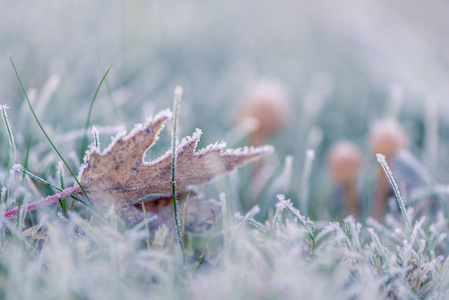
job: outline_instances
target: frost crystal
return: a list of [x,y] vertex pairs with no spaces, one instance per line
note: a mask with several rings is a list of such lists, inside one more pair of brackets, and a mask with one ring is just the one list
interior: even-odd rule
[[94,142],[94,146],[99,149],[100,147],[99,131],[96,126],[92,126],[92,130],[91,130],[93,137]]
[[[122,133],[116,136],[108,147],[102,152],[95,147],[88,150],[79,174],[79,181],[92,201],[106,208],[114,205],[122,216],[131,221],[140,221],[144,214],[133,205],[138,202],[145,201],[150,196],[157,194],[172,195],[172,151],[170,150],[155,160],[145,161],[144,156],[148,149],[154,145],[159,138],[159,133],[165,126],[166,121],[171,117],[171,113],[168,109],[157,114],[153,119],[149,119],[143,124],[137,124],[128,135]],[[212,180],[218,176],[232,171],[240,166],[258,159],[272,152],[272,147],[245,148],[241,150],[229,152],[222,152],[225,143],[219,143],[209,146],[202,150],[196,151],[196,147],[201,135],[201,130],[197,129],[192,136],[184,138],[176,148],[176,178],[177,194],[185,193],[191,185],[203,184]]]
[[17,171],[22,172],[24,171],[24,167],[20,164],[14,164],[12,167],[13,170]]
[[392,186],[398,202],[402,213],[407,223],[410,230],[412,229],[412,226],[408,218],[407,214],[401,195],[398,187],[395,181],[392,173],[386,161],[386,157],[382,154],[378,153],[376,155],[378,161],[384,170]]
[[10,124],[8,119],[7,110],[9,107],[5,105],[0,105],[0,109],[2,114],[2,116],[6,130],[9,136],[9,142],[12,149],[14,149],[14,144],[15,146],[14,140],[14,136],[12,135],[11,128]]

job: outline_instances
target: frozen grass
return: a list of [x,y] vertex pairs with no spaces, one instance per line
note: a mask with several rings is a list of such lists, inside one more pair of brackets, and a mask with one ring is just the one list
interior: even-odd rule
[[[66,183],[74,183],[74,179],[65,177],[56,146],[51,142],[58,155],[53,157],[55,168],[45,169],[45,178],[39,177],[18,164],[13,164],[15,155],[11,154],[1,167],[1,202],[3,212],[10,211],[1,218],[0,293],[2,298],[20,298],[65,299],[85,298],[104,299],[196,299],[200,298],[223,299],[325,299],[329,298],[350,299],[412,298],[441,299],[449,297],[448,218],[447,210],[435,207],[434,196],[429,197],[429,193],[436,193],[436,187],[432,187],[412,203],[420,203],[416,208],[405,201],[384,158],[378,154],[378,159],[393,187],[403,218],[391,211],[386,217],[385,224],[369,218],[361,224],[350,215],[341,222],[312,220],[301,212],[284,195],[270,196],[278,189],[288,192],[292,176],[292,157],[288,156],[281,170],[266,171],[270,178],[252,178],[252,174],[239,174],[251,185],[254,180],[270,182],[259,198],[268,216],[261,216],[262,209],[257,204],[243,216],[229,205],[229,201],[245,201],[228,198],[232,194],[220,193],[223,217],[213,229],[200,237],[184,231],[182,211],[189,208],[174,207],[176,226],[163,226],[151,232],[148,225],[155,217],[145,215],[144,221],[134,226],[127,224],[112,210],[105,215],[68,197],[81,191],[77,186],[63,190]],[[309,195],[313,183],[310,179],[314,151],[309,149],[302,173],[300,203],[306,210],[311,205],[316,210]],[[6,113],[6,107],[2,105],[2,115],[6,127],[2,139],[8,139],[12,154],[15,146],[11,124]],[[175,122],[173,128],[172,143],[176,143],[177,129],[176,123],[180,94],[178,89],[175,94]],[[95,127],[92,131],[95,148],[100,144],[98,131]],[[28,212],[36,206],[59,202],[60,206],[41,207],[38,211]],[[440,188],[440,201],[444,201],[448,192]],[[41,195],[54,193],[59,192],[40,201],[36,201]],[[33,114],[46,137],[50,139],[35,114]],[[26,208],[11,209],[21,203],[26,204]],[[325,216],[324,209],[317,216]],[[17,77],[26,96],[25,88]]]
[[[295,208],[290,200],[281,195],[269,202],[274,213],[263,219],[258,218],[261,209],[256,205],[243,216],[238,213],[233,217],[228,209],[229,198],[224,192],[219,195],[224,219],[202,237],[182,232],[180,224],[175,232],[164,226],[150,233],[148,224],[153,218],[146,216],[143,222],[134,226],[124,223],[112,210],[106,215],[100,216],[88,207],[71,204],[49,207],[30,213],[25,210],[16,211],[19,222],[2,216],[0,267],[0,296],[8,299],[27,298],[58,299],[181,299],[329,299],[380,299],[384,298],[401,299],[442,299],[449,297],[448,216],[446,210],[436,210],[431,198],[421,198],[420,202],[431,209],[423,213],[404,203],[392,174],[382,157],[378,156],[379,161],[393,185],[404,219],[389,213],[383,225],[370,217],[363,226],[350,215],[341,222],[312,220]],[[56,169],[45,171],[49,180],[36,176],[17,163],[9,172],[13,157],[1,167],[2,179],[2,211],[21,203],[35,201],[36,193],[45,193],[45,186],[61,192],[56,182],[62,187],[74,179],[66,178],[59,162]],[[285,167],[271,180],[277,185],[286,186],[290,180],[292,158],[288,157]],[[306,162],[303,173],[302,188],[308,188],[311,164]],[[1,138],[12,140],[9,121],[4,113],[7,128]],[[67,195],[55,194],[51,201],[69,197],[71,193]],[[99,144],[98,131],[93,129],[94,143]],[[176,141],[176,126],[173,126],[173,141]],[[309,198],[303,195],[301,200]]]
[[83,218],[77,213],[70,212],[67,219],[53,214],[41,214],[39,223],[21,234],[9,221],[4,220],[4,232],[0,262],[2,268],[0,290],[4,298],[33,298],[38,294],[42,299],[79,298],[117,299],[125,298],[142,299],[197,299],[201,298],[224,299],[234,298],[241,299],[326,299],[330,298],[347,299],[412,298],[443,299],[449,296],[447,290],[449,282],[447,260],[441,255],[448,246],[443,234],[433,235],[448,229],[443,215],[439,215],[437,222],[430,224],[423,219],[415,223],[411,236],[403,234],[408,225],[402,223],[384,226],[374,222],[366,231],[351,216],[342,223],[316,223],[306,221],[291,206],[291,202],[280,197],[279,212],[276,218],[264,224],[267,230],[262,230],[252,225],[252,213],[230,226],[231,237],[223,248],[222,239],[216,239],[218,232],[201,237],[186,236],[186,254],[188,259],[184,265],[175,257],[180,253],[173,248],[174,236],[172,231],[167,237],[164,226],[152,235],[150,248],[145,246],[146,233],[143,224],[129,228],[112,214],[104,221]]
[[182,88],[178,86],[175,90],[174,94],[173,113],[173,120],[172,143],[172,170],[171,174],[172,190],[172,196],[174,215],[175,226],[176,234],[176,238],[179,244],[182,255],[183,261],[185,260],[184,247],[183,243],[183,239],[181,235],[181,229],[177,198],[176,179],[176,171],[177,151],[176,151],[178,143],[177,129],[178,125],[179,110],[182,94]]
[[[448,185],[448,124],[443,112],[448,108],[436,101],[423,117],[421,107],[408,101],[433,91],[436,100],[447,98],[446,70],[441,69],[443,58],[434,51],[417,46],[431,44],[430,39],[445,32],[445,27],[438,32],[407,19],[402,7],[388,7],[374,1],[366,1],[367,7],[353,0],[347,3],[356,16],[369,10],[371,17],[353,18],[335,13],[335,7],[318,1],[319,10],[300,1],[287,1],[285,7],[273,7],[266,1],[252,1],[261,12],[251,17],[242,11],[240,1],[231,1],[202,10],[199,2],[188,1],[182,9],[173,9],[174,1],[152,2],[151,9],[161,15],[147,27],[133,28],[132,23],[140,24],[143,19],[130,20],[137,7],[124,7],[113,2],[83,12],[82,5],[72,8],[78,14],[96,21],[79,27],[78,20],[69,18],[51,26],[55,28],[74,28],[70,34],[63,30],[52,35],[35,19],[41,19],[39,12],[30,12],[35,18],[25,18],[26,4],[10,4],[16,11],[4,16],[15,31],[0,26],[1,47],[10,46],[24,80],[18,84],[5,59],[0,94],[8,107],[0,105],[3,125],[0,131],[0,205],[2,213],[24,205],[34,205],[44,196],[55,204],[30,212],[23,208],[15,211],[16,217],[0,217],[0,299],[303,299],[449,299]],[[170,105],[170,92],[175,84],[183,83],[186,92],[178,128],[171,128],[181,137],[197,126],[204,130],[204,144],[225,138],[234,147],[242,146],[255,125],[246,123],[232,129],[232,106],[239,101],[248,79],[257,79],[263,73],[281,78],[291,89],[293,119],[289,129],[272,139],[278,153],[264,162],[257,173],[249,166],[202,188],[207,198],[219,198],[223,216],[211,230],[200,236],[184,231],[183,217],[188,206],[178,206],[180,225],[168,224],[155,231],[149,230],[153,217],[149,212],[139,225],[126,224],[114,211],[98,213],[93,207],[59,193],[66,188],[76,187],[75,177],[64,171],[80,167],[87,142],[87,128],[94,123],[99,130],[93,129],[95,147],[111,135]],[[387,108],[384,115],[399,121],[411,136],[411,157],[405,165],[390,164],[393,174],[381,159],[397,197],[389,200],[389,211],[382,223],[369,217],[378,164],[366,149],[366,132],[370,122],[381,116],[384,103]],[[364,210],[362,219],[342,218],[339,210],[344,200],[329,181],[326,166],[326,152],[332,143],[342,138],[349,139],[361,147],[367,159],[359,184]],[[394,79],[404,84],[403,99],[396,92],[386,101],[388,86]],[[171,144],[168,134],[148,154],[152,159]],[[116,64],[113,72],[93,68],[103,56]],[[53,15],[64,18],[68,10],[58,4]],[[404,56],[400,45],[423,50]],[[30,43],[33,52],[21,52],[23,39]],[[259,28],[263,24],[277,24],[256,34],[252,26]],[[438,10],[439,21],[446,20],[447,10]],[[124,43],[134,33],[140,35],[136,42]],[[351,40],[351,51],[338,39]],[[257,40],[257,47],[249,49],[247,41]],[[115,30],[123,32],[123,37],[113,37]],[[100,49],[94,58],[90,54],[96,46]],[[379,24],[400,24],[386,29]],[[279,23],[279,10],[286,19]],[[413,161],[426,163],[415,168]],[[435,16],[422,12],[426,19]],[[74,38],[67,44],[66,35]]]

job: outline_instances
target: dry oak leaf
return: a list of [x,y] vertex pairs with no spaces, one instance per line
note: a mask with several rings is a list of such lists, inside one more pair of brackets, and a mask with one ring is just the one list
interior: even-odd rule
[[[150,161],[144,161],[145,152],[159,139],[159,133],[164,127],[167,120],[171,118],[170,109],[159,112],[153,119],[148,120],[143,124],[137,124],[131,132],[127,135],[122,134],[116,137],[102,153],[99,148],[93,147],[86,153],[85,161],[80,169],[79,180],[90,200],[95,203],[105,208],[113,206],[120,215],[129,221],[137,222],[143,219],[143,213],[134,206],[138,202],[146,200],[153,196],[172,194],[172,151],[169,150],[158,158]],[[242,165],[258,159],[273,152],[273,146],[265,146],[223,151],[225,143],[217,143],[195,152],[196,147],[202,132],[198,129],[191,137],[184,138],[177,147],[176,177],[177,193],[187,192],[189,186],[203,184],[218,176],[231,171]]]

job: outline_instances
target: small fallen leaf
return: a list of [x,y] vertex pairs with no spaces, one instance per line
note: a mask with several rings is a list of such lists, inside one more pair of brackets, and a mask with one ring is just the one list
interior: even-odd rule
[[[90,200],[95,203],[105,208],[113,206],[120,215],[131,222],[137,222],[143,220],[143,212],[137,208],[139,202],[171,197],[172,187],[171,177],[172,169],[172,150],[168,151],[160,157],[150,161],[145,161],[144,157],[147,150],[155,144],[159,137],[159,133],[164,127],[167,120],[171,118],[171,113],[168,109],[159,113],[152,119],[143,124],[137,124],[128,135],[121,134],[101,153],[99,148],[93,147],[87,152],[84,163],[80,169],[79,180]],[[203,184],[242,165],[256,160],[273,152],[273,146],[265,146],[223,151],[225,143],[212,144],[201,150],[195,151],[198,142],[201,135],[201,130],[197,129],[193,135],[182,140],[176,150],[177,155],[176,176],[177,194],[188,192],[189,186]],[[170,201],[165,201],[163,206],[170,204]]]
[[[144,219],[143,205],[148,214],[157,213],[158,217],[156,221],[151,222],[150,227],[154,229],[163,224],[173,222],[172,187],[172,151],[169,150],[158,158],[150,161],[144,161],[145,152],[158,141],[160,131],[164,128],[166,121],[172,117],[169,109],[161,112],[144,124],[137,124],[128,135],[122,134],[118,135],[102,153],[97,146],[92,146],[86,153],[84,162],[80,169],[79,178],[80,186],[71,187],[21,208],[30,211],[72,196],[86,193],[92,202],[106,209],[112,207],[125,219],[131,222],[138,222]],[[195,150],[202,132],[198,129],[191,137],[184,138],[176,149],[177,160],[176,173],[177,199],[182,200],[189,199],[184,222],[186,230],[198,234],[203,232],[215,224],[216,218],[221,215],[220,204],[213,200],[202,200],[201,196],[191,186],[203,184],[240,166],[258,159],[273,152],[273,146],[265,146],[223,151],[225,143],[216,143],[198,151]],[[14,217],[18,212],[18,207],[4,213],[4,217]],[[17,165],[13,168],[23,172],[23,166]]]

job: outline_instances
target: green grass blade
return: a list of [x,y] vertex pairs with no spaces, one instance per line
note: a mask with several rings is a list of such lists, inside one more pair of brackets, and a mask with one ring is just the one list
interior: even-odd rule
[[[108,81],[107,77],[104,82],[105,86],[109,101],[111,104],[116,117],[120,120],[121,120],[121,115],[113,96],[111,92],[111,89],[108,82]],[[100,51],[98,51],[98,61],[101,72],[104,72],[104,68],[102,56]]]
[[[23,166],[26,170],[28,167],[29,156],[31,143],[31,135],[28,135],[26,146],[26,150]],[[25,175],[24,173],[23,176]]]
[[176,230],[176,234],[183,257],[183,261],[185,261],[185,257],[183,243],[183,239],[182,239],[177,206],[176,179],[176,175],[177,141],[177,127],[178,121],[179,107],[182,95],[182,87],[176,87],[175,92],[174,100],[173,117],[172,145],[172,193],[174,212],[175,224]]
[[90,122],[92,112],[94,103],[97,97],[99,91],[109,72],[112,67],[112,64],[108,69],[104,75],[97,88],[93,98],[90,104],[89,110],[84,129],[83,139],[82,144],[81,153],[80,157],[83,158],[85,151],[87,148],[87,143],[88,139],[87,136],[87,132]]
[[64,190],[52,184],[46,180],[30,172],[21,165],[19,164],[15,164],[12,168],[17,171],[22,173],[41,183],[50,187],[58,191],[61,191]]
[[220,203],[222,208],[222,217],[223,237],[223,245],[226,245],[229,233],[228,225],[227,222],[228,222],[227,217],[228,219],[227,212],[227,207],[226,196],[224,193],[220,193],[219,196]]
[[393,177],[393,175],[387,163],[384,155],[378,153],[376,156],[378,161],[382,167],[388,178],[392,186],[399,205],[402,213],[407,223],[408,227],[411,231],[413,230],[412,226],[408,217],[406,211],[400,192],[398,187]]
[[38,125],[52,147],[63,162],[71,174],[74,179],[81,189],[83,193],[88,200],[90,202],[91,202],[88,196],[84,190],[77,177],[71,169],[64,158],[62,156],[53,143],[41,124],[32,106],[27,93],[21,80],[14,62],[10,54],[8,53],[9,58],[16,75],[17,78],[28,105]]
[[313,150],[309,149],[306,152],[306,156],[302,173],[301,178],[301,189],[298,206],[299,209],[302,213],[307,215],[309,212],[309,198],[310,180],[312,168],[312,165],[315,158],[315,153]]
[[[62,166],[61,162],[59,162],[57,168],[57,176],[59,179],[61,188],[64,189],[65,185],[64,180],[63,166]],[[59,202],[61,206],[62,211],[64,216],[67,217],[67,206],[66,199],[60,199]]]
[[[23,173],[21,174],[26,175],[39,182],[47,186],[60,192],[64,191],[63,190],[63,188],[58,187],[54,185],[46,180],[30,172],[23,166],[19,164],[15,164],[12,168],[17,171]],[[74,196],[70,197],[80,202],[85,205],[87,204],[83,201]]]
[[285,196],[281,195],[277,195],[278,201],[279,201],[277,205],[276,206],[287,210],[294,216],[295,216],[299,223],[300,224],[308,231],[308,234],[313,245],[317,244],[315,239],[316,235],[313,223],[310,219],[301,214],[299,210],[295,208],[294,207],[290,199],[285,199]]
[[15,159],[15,146],[14,137],[12,133],[10,124],[8,119],[7,112],[8,111],[6,111],[8,107],[5,105],[0,105],[0,108],[5,127],[8,135],[10,147],[10,153],[9,164],[10,166],[14,163]]
[[147,248],[149,251],[151,246],[150,243],[150,234],[149,225],[147,221],[147,214],[144,202],[142,201],[141,203],[143,212],[144,214],[145,227],[146,237]]

